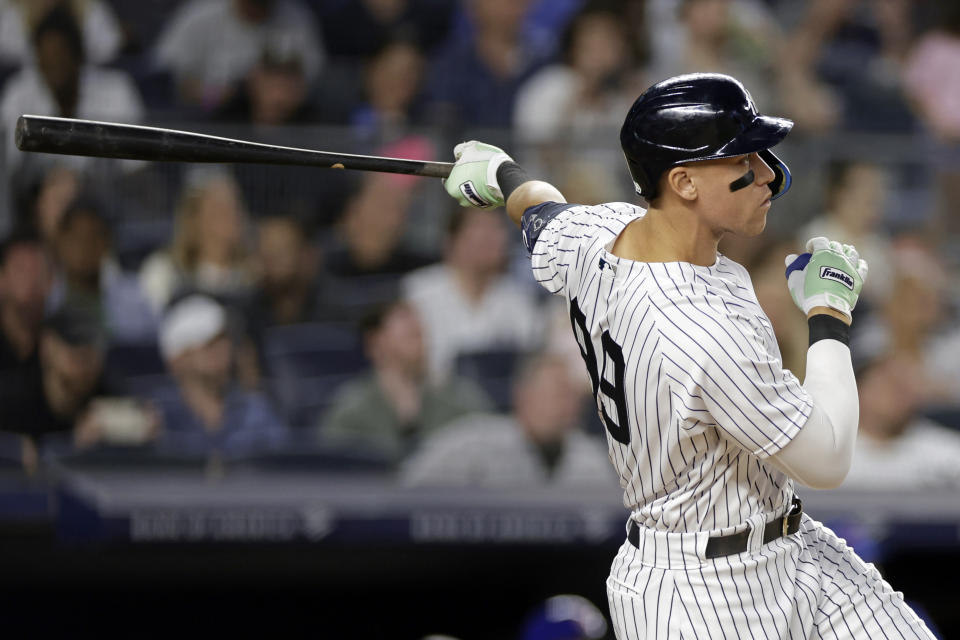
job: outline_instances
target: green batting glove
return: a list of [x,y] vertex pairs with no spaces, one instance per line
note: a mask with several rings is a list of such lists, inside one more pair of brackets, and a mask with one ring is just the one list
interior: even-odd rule
[[497,170],[503,162],[512,161],[511,157],[497,147],[476,141],[459,143],[453,151],[457,161],[448,178],[443,181],[446,191],[464,207],[492,208],[504,206],[503,195],[496,178]]
[[821,306],[831,308],[843,314],[850,320],[868,271],[867,264],[852,245],[843,245],[823,237],[815,237],[806,243],[807,253],[789,255],[786,259],[786,275],[789,289],[794,302],[806,315],[815,307]]

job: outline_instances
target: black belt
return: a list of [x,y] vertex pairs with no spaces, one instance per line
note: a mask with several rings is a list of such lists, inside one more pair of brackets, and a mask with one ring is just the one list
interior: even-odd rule
[[[796,533],[800,527],[802,511],[802,502],[794,496],[791,509],[787,514],[768,523],[764,527],[762,544],[766,544],[778,538]],[[738,533],[725,536],[710,537],[706,545],[705,554],[707,559],[746,552],[751,529],[746,529]],[[633,546],[639,548],[640,527],[635,522],[631,522],[628,534],[628,539]]]

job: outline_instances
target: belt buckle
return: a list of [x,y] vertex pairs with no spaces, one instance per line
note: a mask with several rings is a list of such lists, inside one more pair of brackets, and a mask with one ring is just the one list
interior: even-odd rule
[[788,516],[784,516],[782,519],[782,525],[781,529],[782,533],[782,537],[786,537],[788,535],[788,531],[789,521]]

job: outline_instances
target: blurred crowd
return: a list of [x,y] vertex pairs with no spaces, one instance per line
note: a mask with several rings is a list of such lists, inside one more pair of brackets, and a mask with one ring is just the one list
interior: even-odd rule
[[430,178],[288,167],[173,165],[19,153],[9,135],[18,116],[26,113],[169,126],[287,145],[420,159],[447,159],[453,143],[475,137],[502,145],[534,175],[555,183],[572,203],[635,199],[616,136],[627,108],[643,88],[667,76],[694,71],[728,72],[746,83],[762,111],[792,118],[797,126],[780,154],[794,168],[795,188],[761,239],[725,241],[720,250],[747,265],[780,343],[784,365],[803,378],[807,326],[785,287],[783,258],[817,234],[857,245],[871,268],[855,318],[852,350],[861,394],[861,431],[849,486],[960,484],[960,288],[960,187],[960,3],[955,0],[160,0],[0,0],[0,127],[3,131],[0,271],[0,457],[32,474],[49,460],[98,455],[226,461],[309,454],[338,467],[389,469],[406,484],[616,484],[583,365],[562,301],[548,298],[534,283],[518,235],[500,211],[460,210]]

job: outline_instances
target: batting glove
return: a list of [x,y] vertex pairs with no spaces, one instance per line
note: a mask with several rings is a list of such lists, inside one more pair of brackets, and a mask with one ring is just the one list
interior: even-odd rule
[[814,307],[822,306],[831,308],[845,315],[848,320],[852,320],[852,311],[856,304],[868,270],[867,264],[852,245],[843,245],[823,237],[816,237],[809,240],[806,245],[807,252],[799,255],[793,254],[786,257],[786,277],[791,296],[798,307],[807,315]]
[[464,207],[492,208],[504,206],[503,195],[496,178],[497,170],[503,162],[513,161],[511,157],[497,147],[476,141],[459,143],[454,150],[456,162],[448,178],[443,181],[446,191]]

